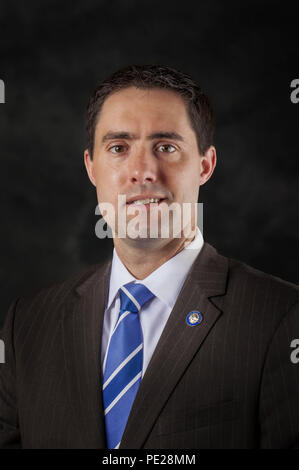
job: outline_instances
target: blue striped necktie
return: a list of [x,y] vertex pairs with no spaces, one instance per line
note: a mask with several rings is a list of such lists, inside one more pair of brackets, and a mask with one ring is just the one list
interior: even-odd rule
[[139,316],[139,312],[143,305],[151,299],[154,295],[151,291],[141,284],[128,283],[119,289],[121,307],[118,319],[113,331],[110,341],[103,381],[103,399],[108,449],[118,448],[124,431],[131,408],[141,381],[143,361],[143,336]]

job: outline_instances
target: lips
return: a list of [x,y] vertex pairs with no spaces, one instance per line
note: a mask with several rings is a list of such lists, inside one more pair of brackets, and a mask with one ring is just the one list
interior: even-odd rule
[[128,205],[132,204],[137,205],[143,204],[160,203],[166,199],[164,196],[154,195],[138,195],[128,199],[127,204]]

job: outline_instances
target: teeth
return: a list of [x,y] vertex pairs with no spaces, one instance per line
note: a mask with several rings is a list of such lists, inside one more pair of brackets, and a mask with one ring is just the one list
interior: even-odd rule
[[132,202],[132,204],[141,204],[156,203],[160,201],[160,199],[158,198],[146,198],[148,199],[143,199],[137,200]]

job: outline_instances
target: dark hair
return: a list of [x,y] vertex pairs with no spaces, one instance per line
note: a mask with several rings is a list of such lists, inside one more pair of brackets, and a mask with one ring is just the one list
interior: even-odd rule
[[204,154],[213,141],[213,133],[214,129],[213,116],[213,112],[208,99],[199,86],[187,75],[170,67],[163,65],[130,65],[114,73],[107,79],[101,82],[95,90],[88,103],[86,113],[86,121],[87,143],[90,156],[93,157],[95,131],[101,109],[106,98],[113,93],[125,88],[133,86],[140,89],[149,89],[160,88],[169,90],[179,94],[185,102],[191,125],[196,134],[199,153]]

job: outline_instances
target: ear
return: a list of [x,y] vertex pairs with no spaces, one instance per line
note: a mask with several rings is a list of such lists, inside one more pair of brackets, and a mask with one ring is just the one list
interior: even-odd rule
[[90,180],[93,185],[96,186],[96,183],[94,173],[94,163],[90,156],[88,149],[87,148],[84,152],[84,161],[87,173]]
[[206,183],[212,175],[214,171],[216,164],[217,159],[216,156],[216,150],[214,146],[210,146],[207,150],[204,155],[201,155],[201,166],[200,181],[200,185],[202,185]]

